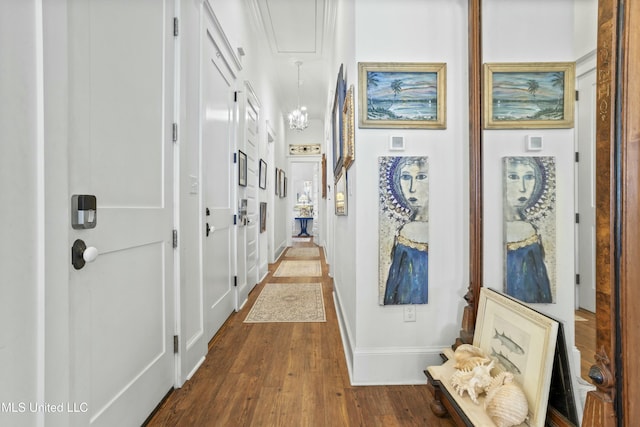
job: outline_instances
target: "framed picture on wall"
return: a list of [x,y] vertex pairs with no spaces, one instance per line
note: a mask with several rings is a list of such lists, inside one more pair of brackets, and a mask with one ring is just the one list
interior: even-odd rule
[[421,128],[442,129],[446,128],[446,63],[359,63],[359,128]]
[[261,159],[260,158],[259,165],[259,187],[262,189],[266,189],[267,175],[267,166],[266,162]]
[[279,168],[278,179],[278,194],[280,198],[282,198],[286,197],[286,187],[285,183],[286,177],[284,170],[280,169]]
[[245,153],[240,150],[238,152],[238,184],[241,186],[247,186],[247,157]]
[[575,62],[564,62],[560,63],[484,63],[484,128],[489,129],[567,128],[574,127],[575,71]]
[[260,233],[262,233],[266,231],[266,227],[267,209],[267,203],[265,202],[260,202]]
[[343,106],[345,95],[345,84],[343,72],[343,66],[341,63],[337,78],[332,111],[333,153],[333,170],[334,176],[337,180],[337,175],[341,172],[343,163],[343,145],[342,141],[343,135]]
[[351,84],[346,94],[343,107],[343,155],[343,164],[346,170],[349,168],[355,159],[355,130],[354,107],[354,88]]
[[275,194],[277,196],[281,195],[280,194],[280,183],[279,185],[280,170],[279,168],[275,168],[274,184]]
[[342,216],[346,216],[348,213],[348,204],[347,183],[346,172],[343,173],[341,172],[339,177],[335,184],[335,193],[334,197],[335,209],[335,215]]

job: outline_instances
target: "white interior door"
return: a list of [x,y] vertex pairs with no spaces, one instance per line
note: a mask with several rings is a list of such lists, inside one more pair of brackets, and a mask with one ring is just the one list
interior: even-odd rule
[[233,178],[234,169],[232,165],[234,108],[232,83],[234,77],[229,72],[224,58],[215,42],[214,22],[208,10],[205,8],[205,24],[202,35],[202,100],[202,139],[203,201],[204,205],[203,214],[203,252],[205,323],[205,330],[208,340],[212,338],[235,308],[235,293],[233,289],[232,271],[233,237],[233,205],[231,189],[235,182]]
[[595,214],[595,159],[596,79],[596,71],[592,70],[578,78],[577,84],[580,96],[578,104],[577,124],[576,131],[578,144],[579,158],[577,165],[577,211],[579,215],[579,222],[577,226],[577,263],[576,270],[579,275],[578,296],[578,302],[580,307],[595,313],[595,247],[596,243]]
[[259,269],[258,265],[259,249],[258,243],[259,227],[259,203],[258,192],[259,156],[258,141],[259,135],[258,131],[260,106],[256,97],[248,84],[245,87],[246,98],[244,104],[244,131],[245,139],[244,147],[247,157],[247,185],[244,191],[244,196],[247,200],[247,222],[244,232],[246,261],[245,263],[246,281],[238,287],[238,309],[246,301],[248,294],[259,281]]
[[91,194],[97,197],[97,226],[92,229],[70,229],[70,246],[77,238],[98,249],[97,259],[78,270],[70,265],[71,373],[71,401],[86,405],[87,412],[72,417],[74,425],[111,426],[139,426],[174,384],[175,358],[173,350],[174,323],[172,230],[173,226],[172,120],[173,112],[173,0],[136,0],[134,8],[129,0],[69,1],[69,102],[70,116],[69,173],[70,179],[69,198],[75,194]]

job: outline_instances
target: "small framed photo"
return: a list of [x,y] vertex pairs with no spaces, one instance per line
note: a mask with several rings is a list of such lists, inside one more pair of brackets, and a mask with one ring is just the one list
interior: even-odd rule
[[274,185],[275,191],[275,195],[278,196],[280,195],[280,184],[279,180],[280,176],[280,170],[279,168],[275,168]]
[[267,179],[267,163],[261,159],[260,158],[259,165],[259,187],[262,189],[266,189],[267,183],[266,185]]
[[267,203],[265,202],[260,202],[260,233],[262,233],[266,231],[267,216]]
[[347,184],[346,171],[343,171],[340,175],[338,179],[335,184],[335,192],[334,196],[335,210],[335,215],[340,216],[346,216],[348,213],[348,201]]
[[575,74],[575,62],[560,62],[556,63],[484,63],[484,129],[490,129],[572,128],[574,126]]
[[446,63],[359,63],[359,128],[419,128],[446,129]]
[[240,186],[247,186],[247,156],[243,151],[239,150],[238,153],[238,171],[239,173],[238,178],[238,182]]
[[545,423],[558,330],[558,322],[532,309],[520,302],[483,286],[480,295],[477,322],[473,341],[473,345],[480,348],[498,362],[502,369],[512,373],[516,382],[520,385],[527,398],[529,409],[529,425],[533,427],[543,427]]
[[279,170],[278,180],[279,188],[279,192],[278,194],[280,198],[282,198],[286,197],[286,175],[284,170],[280,169]]

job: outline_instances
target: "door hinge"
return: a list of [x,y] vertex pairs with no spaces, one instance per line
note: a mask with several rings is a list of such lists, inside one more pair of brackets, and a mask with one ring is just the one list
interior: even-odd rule
[[579,162],[579,152],[575,152],[575,162]]
[[233,216],[233,224],[236,225],[237,223],[237,216],[235,213]]
[[174,16],[173,25],[173,33],[174,37],[177,37],[179,34],[179,18],[175,17]]
[[580,215],[579,213],[575,213],[575,222],[577,225],[580,221]]
[[580,274],[576,274],[575,277],[575,281],[576,285],[580,285]]
[[234,287],[237,287],[237,283],[238,279],[237,281],[237,276],[234,276]]
[[237,153],[234,152],[233,155],[233,162],[234,164],[237,163]]
[[174,335],[173,338],[173,346],[174,352],[176,355],[179,351],[179,337],[178,335]]
[[173,142],[177,142],[178,138],[178,125],[177,123],[173,123],[172,132],[172,138]]
[[177,229],[173,229],[172,234],[172,245],[174,249],[178,247],[178,233]]
[[237,102],[238,94],[238,92],[236,91],[234,91],[234,102]]
[[579,92],[577,89],[575,92],[575,101],[578,101],[579,99]]

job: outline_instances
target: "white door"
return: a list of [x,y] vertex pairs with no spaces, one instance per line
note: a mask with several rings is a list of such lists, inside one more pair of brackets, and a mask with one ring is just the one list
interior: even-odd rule
[[247,299],[249,293],[258,282],[259,278],[258,258],[259,254],[258,240],[259,228],[259,213],[258,182],[259,168],[258,129],[260,107],[258,101],[249,84],[245,84],[245,91],[246,95],[243,107],[244,119],[244,132],[245,138],[244,147],[247,157],[247,185],[244,189],[244,197],[247,201],[247,223],[244,231],[245,257],[245,281],[239,285],[237,309],[241,307]]
[[233,77],[229,73],[224,59],[212,38],[214,22],[209,12],[205,9],[205,24],[201,38],[202,46],[202,73],[201,78],[203,90],[202,95],[202,132],[203,208],[203,252],[205,324],[205,331],[208,341],[212,338],[235,308],[235,293],[233,289],[232,271],[233,237],[233,205],[231,189],[235,182],[233,178],[234,169],[232,165],[233,141],[234,106],[232,85]]
[[80,269],[70,266],[71,372],[71,400],[89,411],[74,414],[73,425],[112,426],[139,426],[173,385],[175,369],[173,345],[174,326],[172,229],[173,225],[173,144],[172,140],[174,43],[172,29],[173,0],[136,0],[134,8],[129,0],[69,1],[69,106],[70,112],[69,177],[69,201],[74,194],[91,194],[97,197],[97,226],[92,229],[70,229],[69,246],[78,238],[99,251],[97,258]]
[[578,121],[576,129],[579,158],[577,165],[577,211],[579,215],[579,222],[577,226],[577,263],[576,270],[579,275],[579,285],[578,302],[580,307],[595,313],[595,247],[596,243],[595,214],[595,161],[596,77],[596,71],[592,70],[578,78],[579,99],[578,104]]

